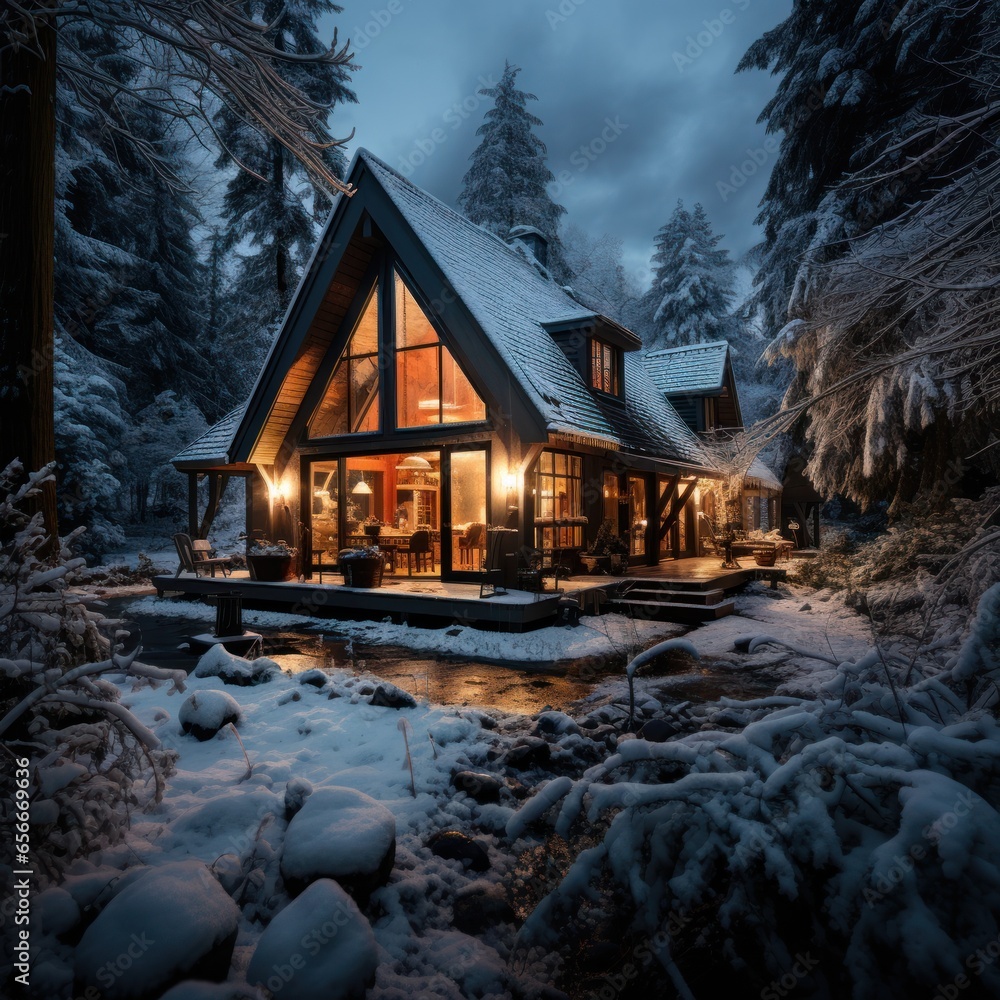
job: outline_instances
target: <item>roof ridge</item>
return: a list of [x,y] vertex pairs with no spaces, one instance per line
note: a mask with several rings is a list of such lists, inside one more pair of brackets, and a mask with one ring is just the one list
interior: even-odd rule
[[702,350],[712,348],[724,347],[731,348],[731,344],[726,340],[720,340],[716,341],[687,345],[681,345],[670,348],[661,348],[657,350],[644,352],[646,357],[656,357],[665,354],[686,351]]
[[433,201],[452,217],[458,220],[465,225],[474,228],[489,237],[510,253],[516,253],[515,249],[495,233],[481,225],[472,222],[469,218],[428,191],[418,186],[365,147],[359,147],[356,157],[373,163],[390,174],[397,181],[403,184],[413,193],[423,199]]

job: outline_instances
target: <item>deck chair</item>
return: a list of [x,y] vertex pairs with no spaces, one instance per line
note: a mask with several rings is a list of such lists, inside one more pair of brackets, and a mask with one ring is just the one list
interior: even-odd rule
[[482,578],[480,592],[480,598],[509,593],[503,583],[503,569],[501,561],[503,544],[501,532],[497,531],[486,532],[487,545],[486,558],[482,565]]
[[211,544],[205,539],[192,539],[187,533],[175,533],[173,538],[179,557],[179,565],[175,576],[179,576],[182,571],[192,572],[197,576],[201,576],[203,570],[208,570],[214,578],[216,566],[221,568],[224,576],[233,559],[229,557],[211,557]]

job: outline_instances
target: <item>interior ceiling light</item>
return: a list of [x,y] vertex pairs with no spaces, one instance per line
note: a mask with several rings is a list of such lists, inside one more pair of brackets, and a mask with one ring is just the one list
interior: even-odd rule
[[431,463],[423,457],[416,455],[412,455],[403,459],[399,464],[395,466],[396,470],[430,471],[432,468]]

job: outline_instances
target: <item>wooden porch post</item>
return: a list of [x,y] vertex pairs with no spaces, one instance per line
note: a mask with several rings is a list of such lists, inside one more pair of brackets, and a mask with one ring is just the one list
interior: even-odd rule
[[193,538],[199,537],[198,532],[198,504],[197,500],[198,478],[198,473],[191,470],[188,474],[188,534]]

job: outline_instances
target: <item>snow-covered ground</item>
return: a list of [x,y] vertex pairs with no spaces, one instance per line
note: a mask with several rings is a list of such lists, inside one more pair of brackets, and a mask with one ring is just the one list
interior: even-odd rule
[[[297,808],[322,789],[352,789],[376,800],[396,824],[395,856],[388,883],[374,890],[363,914],[349,911],[363,954],[370,922],[378,968],[370,998],[544,996],[556,973],[555,958],[541,952],[513,957],[516,925],[503,893],[519,870],[524,820],[507,827],[524,797],[548,783],[573,779],[613,749],[628,704],[624,678],[605,682],[569,716],[554,711],[535,718],[416,701],[415,707],[380,707],[369,702],[380,681],[374,674],[341,669],[294,674],[274,671],[271,681],[250,687],[227,686],[218,675],[218,651],[178,694],[165,685],[119,677],[123,702],[178,759],[162,802],[148,812],[135,811],[124,841],[74,865],[62,888],[49,890],[37,905],[50,927],[64,930],[95,895],[95,887],[124,896],[118,910],[129,917],[94,925],[84,938],[90,956],[118,955],[124,945],[113,938],[141,924],[143,865],[161,873],[156,894],[184,896],[186,881],[205,879],[197,860],[207,865],[241,906],[227,989],[203,996],[249,996],[264,961],[287,935],[316,933],[306,908],[291,903],[280,879],[290,825],[287,804]],[[740,653],[735,646],[739,638],[773,632],[790,641],[854,657],[866,646],[866,624],[831,594],[779,598],[759,590],[740,599],[740,615],[709,624],[688,634],[703,658],[701,671],[767,672],[798,688],[811,688],[830,672],[829,664],[773,652]],[[415,649],[509,658],[510,662],[619,653],[625,636],[641,645],[679,632],[676,627],[613,620],[609,615],[577,628],[551,628],[521,636],[452,629],[422,629],[379,623],[337,623],[346,635]],[[34,978],[55,997],[72,989],[75,948],[49,933]],[[670,677],[637,679],[638,721],[671,712]],[[130,616],[206,613],[213,609],[147,598],[131,603]],[[181,730],[184,717],[215,724],[235,701],[240,719],[203,742]],[[443,831],[459,831],[473,840],[464,860],[435,855],[432,838]],[[337,851],[320,835],[311,846],[300,831],[294,851],[322,866],[324,852]],[[457,791],[453,775],[469,770],[487,787],[496,782],[496,796]],[[316,913],[349,912],[334,889],[315,889]],[[249,612],[247,623],[287,627],[288,614]],[[262,944],[264,931],[285,910],[285,923]],[[191,898],[228,914],[218,899],[202,899],[203,886]],[[322,831],[326,821],[316,806],[311,826]],[[97,975],[76,957],[76,976]],[[188,985],[170,997],[202,996]],[[287,996],[296,995],[293,979],[279,984],[274,977]],[[158,952],[157,975],[171,963]],[[123,973],[113,981],[122,989],[131,980]],[[694,712],[709,714],[712,706],[696,706]]]

